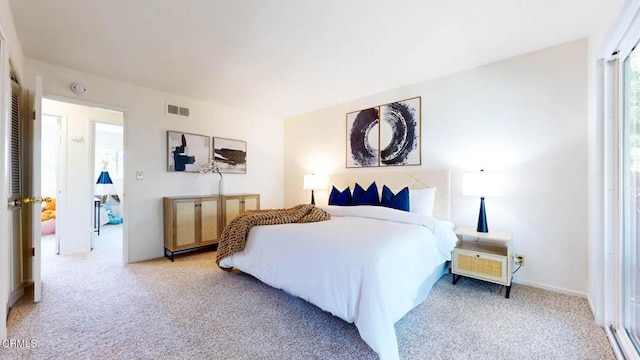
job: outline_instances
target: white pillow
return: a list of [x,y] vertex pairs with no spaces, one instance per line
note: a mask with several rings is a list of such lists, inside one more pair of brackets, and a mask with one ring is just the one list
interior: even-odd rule
[[433,217],[433,210],[435,199],[435,194],[436,188],[426,188],[422,189],[409,189],[410,212],[414,213],[418,213],[429,217]]

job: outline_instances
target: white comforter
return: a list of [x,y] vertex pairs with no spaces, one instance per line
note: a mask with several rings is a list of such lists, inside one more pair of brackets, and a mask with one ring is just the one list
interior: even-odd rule
[[347,207],[329,206],[324,209],[331,213],[332,220],[314,223],[255,226],[249,233],[244,251],[227,257],[220,262],[221,267],[233,267],[254,276],[265,283],[304,299],[348,322],[355,323],[362,339],[383,359],[395,359],[399,357],[394,324],[413,308],[425,299],[431,286],[426,280],[448,259],[457,240],[449,223],[411,213],[375,206],[361,206]]

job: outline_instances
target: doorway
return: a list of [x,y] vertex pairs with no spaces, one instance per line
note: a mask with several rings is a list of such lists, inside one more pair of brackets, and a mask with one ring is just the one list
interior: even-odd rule
[[[42,151],[41,162],[41,196],[55,199],[58,197],[59,171],[61,161],[59,152],[60,144],[60,135],[61,117],[44,114],[42,116],[42,126],[41,147]],[[41,217],[42,222],[41,226],[42,240],[46,240],[47,246],[46,253],[54,252],[56,254],[60,254],[59,237],[59,232],[56,232],[56,217],[59,217],[55,200],[51,201],[43,207]],[[48,248],[53,247],[53,249]]]
[[97,248],[102,249],[116,246],[116,242],[122,246],[122,236],[117,235],[122,232],[123,214],[123,196],[124,162],[123,125],[99,122],[93,122],[94,144],[93,148],[94,168],[94,178],[97,179],[94,194],[94,233],[91,250]]
[[[43,273],[46,277],[46,263],[56,255],[69,256],[91,252],[95,249],[98,239],[107,235],[111,239],[109,243],[120,254],[119,259],[123,260],[123,226],[111,226],[106,232],[105,227],[110,226],[110,216],[122,217],[124,166],[123,126],[124,118],[123,112],[45,98],[42,102],[42,196],[49,196],[55,198],[53,205],[48,205],[55,215],[51,219],[43,208],[42,237]],[[106,168],[114,181],[108,189],[102,184],[97,184],[101,169]]]

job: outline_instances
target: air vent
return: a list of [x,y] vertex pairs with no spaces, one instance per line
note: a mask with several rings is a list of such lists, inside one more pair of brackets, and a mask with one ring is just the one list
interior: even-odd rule
[[20,104],[18,90],[13,90],[12,95],[11,124],[10,140],[9,138],[10,146],[9,157],[10,171],[9,192],[9,196],[18,196],[22,193],[21,184],[22,179],[20,162],[21,158],[21,142],[20,111]]
[[166,106],[166,111],[168,114],[172,114],[182,116],[189,117],[190,112],[189,108],[184,107],[167,103]]

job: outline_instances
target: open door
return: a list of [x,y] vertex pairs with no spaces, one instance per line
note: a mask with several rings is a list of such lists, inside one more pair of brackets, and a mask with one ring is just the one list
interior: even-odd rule
[[[34,103],[34,114],[32,140],[32,149],[33,153],[32,162],[32,193],[35,198],[40,198],[41,194],[41,132],[42,98],[42,77],[36,75]],[[36,211],[33,208],[32,217],[32,233],[33,255],[33,269],[34,291],[34,302],[39,302],[41,298],[41,211]],[[45,201],[51,201],[51,199],[45,199]],[[41,201],[36,203],[39,205]]]
[[41,242],[41,206],[42,201],[52,201],[48,198],[42,199],[41,194],[41,115],[42,93],[42,78],[36,75],[35,90],[32,107],[33,111],[33,116],[32,129],[30,141],[32,156],[30,173],[31,183],[30,190],[31,196],[23,198],[24,204],[31,204],[32,208],[30,221],[31,225],[32,265],[34,288],[34,302],[39,302],[41,299]]

